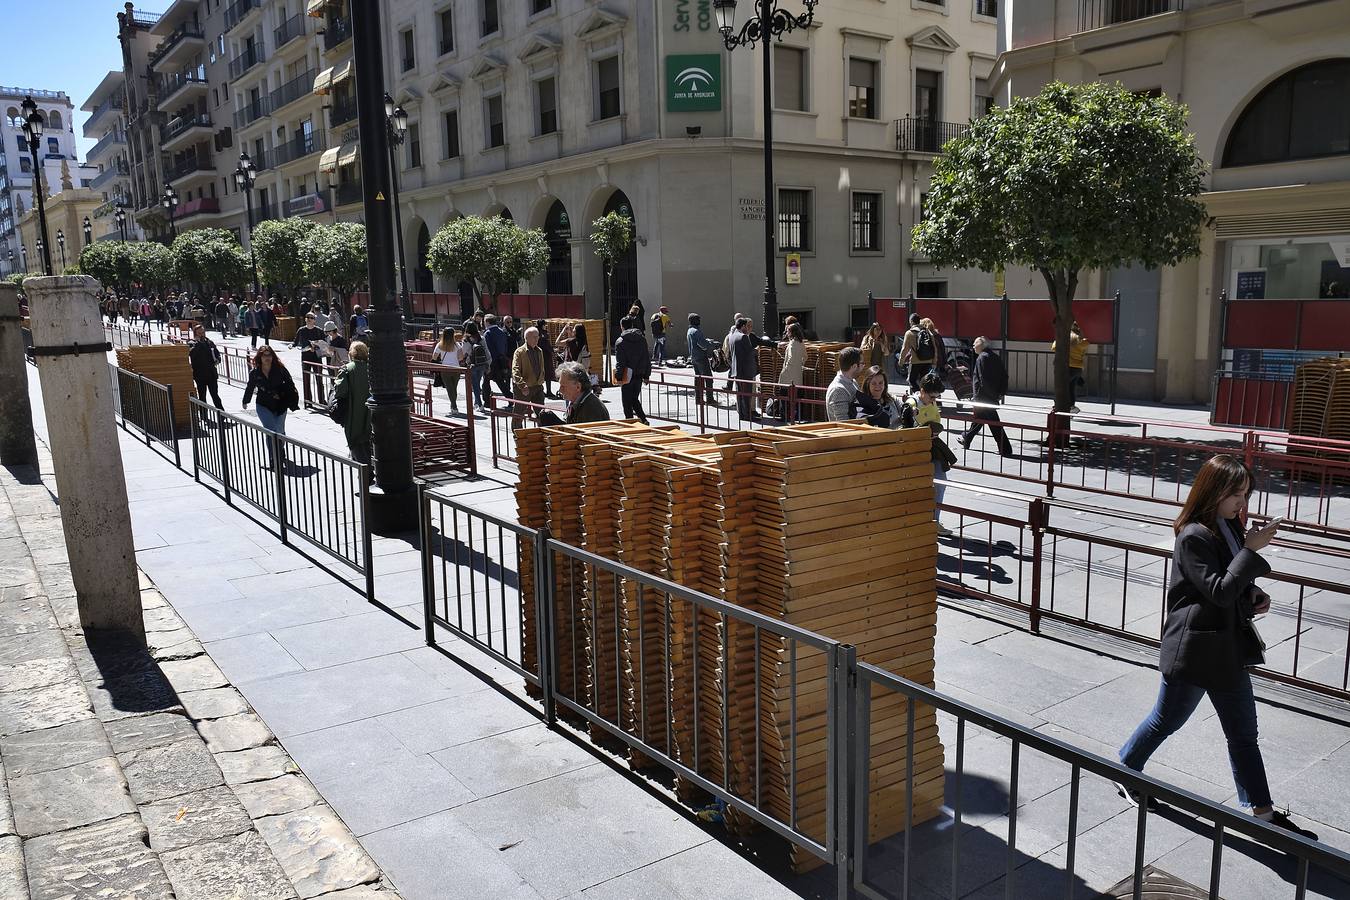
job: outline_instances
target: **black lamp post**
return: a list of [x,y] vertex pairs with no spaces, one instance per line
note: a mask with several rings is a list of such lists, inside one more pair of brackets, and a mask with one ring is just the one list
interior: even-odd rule
[[40,234],[37,243],[46,275],[52,275],[52,264],[45,240],[47,232],[42,171],[38,156],[38,152],[45,126],[45,120],[32,98],[28,95],[22,103],[23,117],[22,131],[28,143],[33,169],[33,193],[38,213]]
[[380,0],[351,0],[364,217],[366,224],[370,300],[368,314],[371,337],[369,376],[371,396],[368,402],[372,412],[374,486],[369,497],[372,528],[386,533],[407,530],[416,522],[416,493],[413,480],[408,373],[404,340],[402,311],[394,286],[391,254],[392,222],[386,198],[390,196],[388,129],[380,127],[384,101],[382,36]]
[[119,203],[116,208],[114,215],[114,219],[118,227],[121,241],[126,242],[126,214],[124,206]]
[[811,24],[817,0],[803,0],[807,12],[801,15],[794,15],[778,7],[778,0],[752,0],[755,15],[735,34],[735,18],[736,0],[713,0],[719,31],[729,52],[741,46],[753,48],[756,43],[763,42],[762,106],[763,111],[765,194],[764,208],[765,284],[763,299],[763,327],[768,335],[779,335],[775,271],[776,227],[773,163],[772,38],[780,38],[784,34]]
[[8,264],[9,262],[8,268],[10,273],[16,272],[14,263],[15,255],[13,248],[9,247],[7,252]]
[[255,300],[261,297],[256,257],[252,243],[253,215],[251,192],[256,179],[256,169],[246,151],[241,152],[238,165],[234,173],[236,186],[245,193],[250,256],[253,272],[253,295]]
[[27,256],[26,246],[21,244],[20,248],[22,267],[22,271],[27,274],[28,271]]
[[395,237],[403,303],[407,303],[409,294],[402,236],[401,217],[397,171],[396,149],[402,145],[405,139],[408,127],[408,115],[402,107],[396,106],[391,96],[385,92],[384,97],[384,108],[388,135],[390,179],[395,225]]
[[56,238],[60,251],[63,273],[66,267],[65,244],[65,238],[62,229],[58,229],[56,233]]
[[89,246],[92,242],[92,224],[90,218],[86,215],[83,219],[82,226],[84,238],[84,246]]
[[179,203],[179,199],[175,190],[170,186],[165,189],[161,202],[167,212],[171,231],[171,239],[177,239],[176,223],[174,217],[175,211]]

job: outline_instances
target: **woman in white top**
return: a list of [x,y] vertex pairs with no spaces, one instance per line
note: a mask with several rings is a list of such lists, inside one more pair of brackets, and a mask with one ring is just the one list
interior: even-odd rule
[[[440,365],[458,367],[466,367],[466,347],[452,326],[441,330],[440,339],[432,350],[432,362]],[[461,373],[453,372],[437,372],[437,381],[445,387],[451,406],[452,413],[458,414],[457,391]]]
[[[803,334],[800,324],[794,321],[788,324],[785,335],[787,339],[784,348],[784,360],[779,376],[779,384],[802,386],[806,353],[803,338]],[[795,421],[799,418],[795,403],[789,403],[785,413],[787,422]]]

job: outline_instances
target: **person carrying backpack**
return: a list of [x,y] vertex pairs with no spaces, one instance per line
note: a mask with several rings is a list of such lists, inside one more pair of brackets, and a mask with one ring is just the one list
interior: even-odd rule
[[664,365],[666,358],[666,332],[670,321],[666,306],[662,307],[650,317],[650,322],[653,339],[652,356],[652,364],[657,365]]
[[910,327],[905,334],[898,362],[900,366],[909,365],[907,378],[911,393],[918,394],[923,376],[934,370],[939,360],[939,339],[934,332],[932,319],[921,319],[916,313],[910,316]]
[[349,341],[364,339],[369,330],[368,321],[367,317],[360,306],[354,306],[353,311],[349,319],[348,330],[348,337]]

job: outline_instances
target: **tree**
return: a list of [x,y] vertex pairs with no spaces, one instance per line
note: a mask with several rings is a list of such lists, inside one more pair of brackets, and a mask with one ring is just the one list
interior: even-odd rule
[[1186,129],[1186,109],[1163,97],[1137,95],[1116,84],[1070,85],[1054,82],[1034,97],[1022,98],[973,122],[965,135],[948,142],[935,164],[924,220],[913,229],[914,249],[939,266],[976,267],[989,272],[1001,265],[1027,265],[1042,274],[1055,313],[1055,408],[1069,410],[1069,331],[1073,320],[1072,305],[1082,269],[1109,269],[1137,262],[1151,269],[1199,255],[1199,230],[1208,217],[1200,197],[1204,166]]
[[497,216],[487,217],[470,216],[449,222],[440,228],[430,242],[427,258],[429,268],[438,275],[456,280],[471,282],[480,307],[494,312],[501,293],[517,291],[520,282],[534,278],[547,267],[549,254],[547,242],[539,229],[524,230],[511,221]]
[[168,247],[154,241],[136,242],[131,245],[131,269],[134,279],[153,290],[162,292],[177,282],[178,278],[175,256]]
[[299,250],[306,281],[323,284],[336,293],[338,306],[345,312],[350,296],[368,279],[368,264],[366,244],[366,231],[364,225],[353,223],[338,223],[331,226],[317,225],[300,241]]
[[600,258],[605,269],[606,283],[605,308],[605,321],[610,323],[611,317],[613,270],[614,262],[625,254],[631,245],[633,234],[633,224],[630,218],[615,211],[606,214],[592,222],[591,243],[596,256]]
[[217,290],[224,288],[237,288],[250,281],[251,267],[247,256],[243,251],[233,233],[224,229],[204,228],[191,230],[178,235],[171,247],[177,273],[181,280],[194,283]]
[[317,226],[314,222],[300,217],[281,220],[268,220],[257,225],[252,232],[252,247],[256,257],[261,280],[265,283],[279,287],[293,295],[299,287],[308,281],[300,248],[303,241]]
[[104,288],[115,287],[125,290],[135,278],[132,262],[134,245],[128,242],[114,241],[98,241],[86,245],[81,251],[78,263],[82,272],[96,279]]

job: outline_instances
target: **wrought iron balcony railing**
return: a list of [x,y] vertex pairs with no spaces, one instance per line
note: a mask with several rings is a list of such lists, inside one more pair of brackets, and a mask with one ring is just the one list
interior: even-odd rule
[[234,112],[233,120],[236,128],[241,129],[263,117],[270,115],[270,98],[264,96],[246,105],[242,108]]
[[327,149],[326,136],[325,131],[320,130],[307,133],[297,134],[290,139],[274,148],[266,154],[267,168],[274,168],[294,161],[317,152]]
[[261,46],[255,45],[250,47],[229,62],[229,69],[231,80],[236,80],[255,66],[265,61],[265,54]]
[[124,102],[124,95],[120,89],[104,101],[90,114],[83,127],[84,137],[91,137],[96,131],[97,124],[103,116],[112,111],[120,112],[123,108]]
[[906,117],[896,121],[896,145],[898,151],[937,154],[948,141],[963,134],[969,126],[965,123],[946,122],[933,119],[914,117]]
[[1180,11],[1183,7],[1183,0],[1079,0],[1079,32],[1133,21],[1175,11]]
[[185,23],[177,28],[156,47],[149,55],[148,64],[152,68],[182,41],[192,39],[205,40],[205,35],[197,26]]
[[312,93],[316,74],[315,70],[310,70],[295,77],[272,92],[269,98],[271,112],[275,114],[283,107],[299,99]]
[[260,0],[237,0],[226,8],[224,16],[224,25],[227,32],[235,28],[249,12],[260,7]]
[[352,36],[352,28],[350,20],[338,17],[328,18],[324,32],[324,48],[325,52],[333,50]]
[[169,120],[161,129],[161,141],[166,142],[178,136],[195,127],[212,127],[211,119],[208,113],[198,113],[190,115],[182,116]]
[[305,34],[305,27],[309,17],[301,13],[291,17],[274,30],[274,53],[289,42]]

